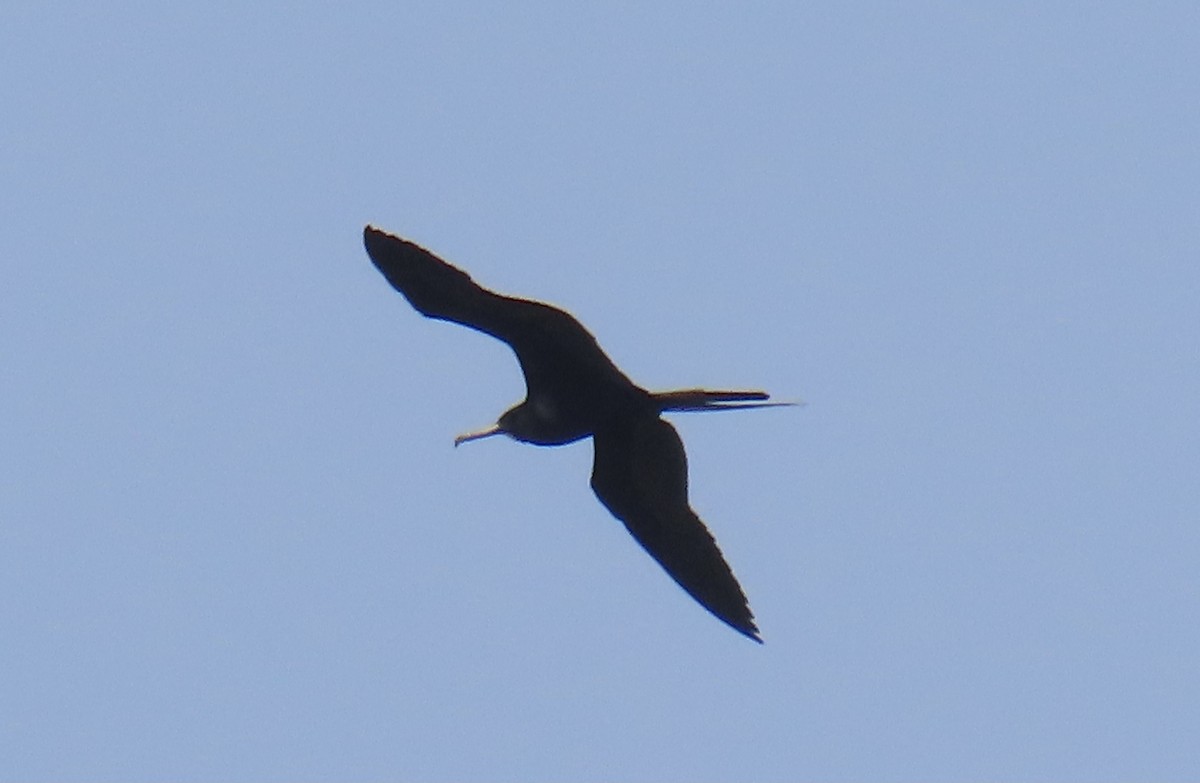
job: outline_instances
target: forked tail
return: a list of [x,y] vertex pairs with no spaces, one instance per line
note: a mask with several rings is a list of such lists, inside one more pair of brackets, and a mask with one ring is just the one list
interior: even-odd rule
[[767,402],[770,395],[762,391],[718,391],[702,389],[687,389],[652,393],[652,397],[659,405],[661,411],[685,411],[689,412],[727,410],[754,408],[791,406],[798,404],[793,402]]

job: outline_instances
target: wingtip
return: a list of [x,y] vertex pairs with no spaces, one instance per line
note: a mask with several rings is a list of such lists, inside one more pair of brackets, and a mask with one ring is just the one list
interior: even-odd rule
[[705,601],[692,594],[714,616],[726,625],[747,638],[761,645],[764,642],[755,618],[749,606],[748,602],[744,602],[738,609],[732,611],[729,607],[722,611]]
[[363,234],[362,234],[364,246],[370,254],[372,243],[385,234],[371,224],[366,224],[363,229]]
[[744,625],[738,625],[730,624],[733,628],[746,637],[760,645],[764,643],[761,633],[754,621],[750,620]]
[[392,236],[381,229],[378,228],[372,224],[368,223],[363,227],[363,236],[364,242],[368,242],[374,239],[386,238]]

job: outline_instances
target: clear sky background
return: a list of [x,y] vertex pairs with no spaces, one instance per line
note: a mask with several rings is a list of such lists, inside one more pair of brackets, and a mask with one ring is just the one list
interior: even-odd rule
[[[1200,775],[1200,14],[1192,3],[559,4],[6,4],[0,14],[0,772],[2,780],[641,780],[1192,779]],[[805,408],[674,417],[691,455],[692,499],[747,589],[767,643],[759,647],[715,620],[670,582],[590,493],[591,444],[544,450],[497,439],[452,449],[454,434],[489,424],[524,391],[508,348],[466,329],[420,318],[371,266],[360,244],[365,222],[419,240],[496,290],[553,301],[577,314],[630,376],[647,387],[762,387]]]

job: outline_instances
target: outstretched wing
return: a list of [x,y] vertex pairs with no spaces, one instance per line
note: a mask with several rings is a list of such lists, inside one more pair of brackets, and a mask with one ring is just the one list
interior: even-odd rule
[[721,620],[752,639],[761,642],[748,601],[709,531],[688,504],[686,454],[676,430],[667,422],[657,417],[641,416],[620,427],[594,433],[594,464],[591,486],[602,503],[624,524],[632,535],[684,590]]
[[517,355],[531,393],[551,384],[576,384],[581,388],[614,381],[630,383],[601,350],[595,339],[574,317],[562,310],[540,302],[499,295],[476,284],[469,275],[416,244],[368,226],[364,229],[364,245],[371,260],[392,286],[425,316],[461,324],[493,336],[509,344]]

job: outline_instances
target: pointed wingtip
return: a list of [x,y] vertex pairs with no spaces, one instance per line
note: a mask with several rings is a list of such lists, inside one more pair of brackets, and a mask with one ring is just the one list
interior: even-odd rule
[[761,633],[753,619],[751,618],[744,624],[738,624],[730,623],[727,619],[726,621],[729,625],[747,638],[761,645],[764,643]]
[[731,626],[737,631],[745,637],[759,645],[763,645],[764,641],[757,627],[752,625],[750,628],[744,628],[736,626]]
[[391,237],[388,233],[368,223],[364,227],[362,232],[364,245],[368,247],[374,242]]
[[379,241],[382,236],[387,236],[370,224],[367,224],[363,230],[362,237],[363,245],[369,255],[371,255],[373,246]]

